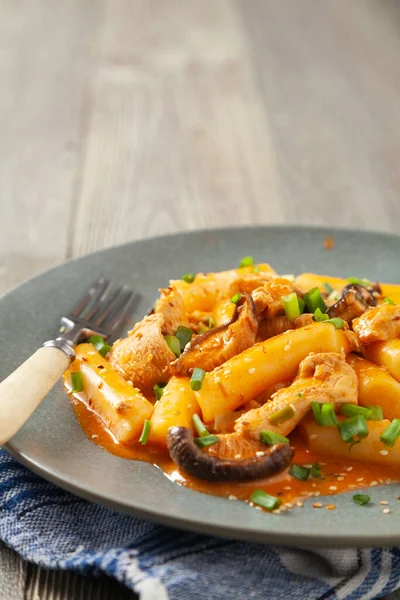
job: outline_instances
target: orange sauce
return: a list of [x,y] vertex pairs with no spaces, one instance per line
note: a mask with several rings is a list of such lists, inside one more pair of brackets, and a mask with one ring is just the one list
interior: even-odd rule
[[[310,478],[306,481],[301,481],[291,476],[286,470],[272,478],[246,483],[212,483],[197,479],[180,470],[169,456],[168,452],[154,447],[137,444],[130,446],[119,444],[95,413],[88,408],[83,401],[73,398],[72,402],[77,419],[89,439],[105,450],[124,459],[145,461],[161,468],[167,477],[179,484],[197,491],[209,494],[248,501],[253,491],[262,489],[272,495],[280,497],[284,505],[302,501],[308,498],[314,503],[318,502],[320,496],[334,495],[372,486],[400,482],[400,476],[394,467],[368,464],[349,460],[343,460],[317,455],[306,448],[301,438],[296,434],[291,436],[291,443],[296,449],[294,460],[296,464],[303,465],[320,464],[321,479]],[[325,508],[335,508],[333,497],[331,503]]]

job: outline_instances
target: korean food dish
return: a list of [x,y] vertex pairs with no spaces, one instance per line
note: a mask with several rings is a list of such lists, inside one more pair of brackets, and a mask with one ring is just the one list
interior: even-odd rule
[[202,492],[248,501],[253,506],[278,513],[303,504],[308,497],[315,508],[323,507],[317,496],[333,496],[325,508],[334,510],[334,494],[354,491],[353,501],[361,505],[371,500],[361,489],[400,481],[400,285],[385,284],[354,276],[346,280],[317,274],[279,275],[269,264],[255,264],[252,257],[245,257],[236,269],[205,274],[188,273],[162,290],[151,311],[123,338],[110,345],[98,335],[76,347],[76,357],[64,379],[78,419],[88,438],[108,451],[128,459],[145,460],[161,468],[173,481]]

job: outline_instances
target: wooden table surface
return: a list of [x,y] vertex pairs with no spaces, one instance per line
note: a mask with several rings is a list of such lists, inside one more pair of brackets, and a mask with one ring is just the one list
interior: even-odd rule
[[[0,205],[0,291],[4,291],[40,271],[96,249],[139,238],[187,229],[257,223],[313,223],[397,231],[400,223],[400,6],[396,0],[180,0],[34,0],[0,0]],[[133,594],[104,579],[96,580],[39,569],[22,561],[3,545],[0,550],[0,600],[104,600],[133,598]]]

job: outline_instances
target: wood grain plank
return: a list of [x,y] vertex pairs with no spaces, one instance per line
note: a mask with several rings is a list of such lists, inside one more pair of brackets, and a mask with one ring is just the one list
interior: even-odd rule
[[118,242],[185,229],[260,222],[282,222],[279,188],[264,110],[254,79],[248,50],[235,7],[229,2],[215,3],[211,0],[193,3],[171,2],[166,5],[162,0],[138,1],[113,0],[108,2],[108,9],[99,41],[97,72],[91,86],[93,105],[88,135],[72,250],[74,256]]
[[0,292],[37,272],[65,260],[68,225],[79,150],[79,133],[85,76],[88,64],[88,29],[95,20],[98,9],[96,3],[89,0],[66,0],[60,3],[44,0],[28,3],[21,0],[3,0],[1,4],[0,35],[0,78],[2,82],[0,97],[0,152],[1,156],[0,177]]
[[[398,9],[375,1],[333,2],[316,3],[311,0],[288,1],[256,0],[250,3],[239,0],[237,4],[247,29],[262,87],[278,166],[287,218],[298,223],[319,223],[396,231],[400,211],[399,201],[400,179],[396,166],[400,150],[400,63],[396,58],[400,51],[400,38],[398,34]],[[390,16],[397,12],[397,21]]]

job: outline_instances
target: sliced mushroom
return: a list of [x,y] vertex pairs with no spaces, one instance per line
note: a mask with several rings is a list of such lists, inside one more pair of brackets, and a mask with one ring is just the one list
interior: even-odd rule
[[242,482],[271,477],[284,469],[289,465],[294,453],[293,449],[288,444],[277,444],[267,448],[263,456],[241,459],[223,459],[204,452],[196,445],[191,430],[184,427],[170,427],[167,436],[167,444],[171,457],[180,468],[191,475],[207,481],[235,481]]
[[342,296],[336,303],[329,307],[327,312],[330,318],[335,318],[337,317],[349,322],[363,314],[369,307],[367,303],[364,299],[362,293],[358,290],[356,286],[352,285],[349,287],[344,288]]
[[201,368],[208,372],[219,366],[231,358],[252,346],[256,340],[258,326],[253,299],[249,294],[244,293],[231,319],[226,323],[194,337],[188,346],[173,366],[174,375],[188,375],[197,367]]
[[356,289],[359,293],[363,299],[365,303],[369,306],[376,306],[378,298],[381,296],[381,289],[379,283],[370,284],[372,286],[366,286],[358,284],[350,284],[346,286],[343,290],[343,292],[347,290]]

